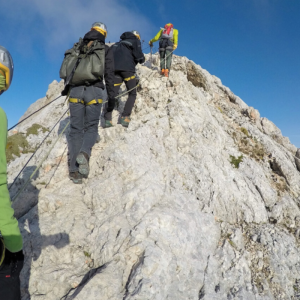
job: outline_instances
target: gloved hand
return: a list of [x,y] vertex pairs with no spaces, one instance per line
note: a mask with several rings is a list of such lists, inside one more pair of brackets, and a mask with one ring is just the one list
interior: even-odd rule
[[3,90],[5,90],[6,86],[6,80],[4,75],[0,72],[0,91]]
[[108,112],[112,112],[114,108],[115,104],[115,98],[113,99],[108,99],[107,105],[106,107],[106,111]]
[[175,43],[173,46],[173,50],[176,50],[177,49],[177,45]]
[[149,41],[149,44],[152,48],[153,44],[152,41]]

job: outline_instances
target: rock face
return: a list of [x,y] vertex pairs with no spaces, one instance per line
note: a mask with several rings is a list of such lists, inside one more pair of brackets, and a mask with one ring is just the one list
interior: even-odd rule
[[[91,172],[82,185],[75,185],[68,179],[67,156],[68,131],[59,140],[27,187],[13,203],[24,238],[25,265],[22,274],[22,300],[90,299],[139,300],[258,299],[298,299],[300,290],[300,175],[296,155],[297,150],[272,122],[260,116],[258,111],[248,106],[217,78],[186,58],[174,56],[170,79],[161,78],[157,71],[149,69],[149,61],[137,68],[141,81],[131,123],[127,130],[118,124],[119,113],[123,110],[126,96],[121,98],[113,115],[114,127],[107,129],[99,128],[100,142],[94,146],[90,162]],[[35,123],[50,129],[66,110],[67,105],[63,96],[17,127],[15,132],[23,133]],[[9,192],[14,197],[61,133],[69,120],[66,114],[46,140]],[[58,96],[63,83],[52,82],[46,96],[30,106],[30,113]],[[9,186],[31,154],[24,153],[8,165]],[[31,134],[26,138],[33,149],[50,133],[39,131],[38,135]],[[157,68],[158,58],[155,54],[154,59]]]

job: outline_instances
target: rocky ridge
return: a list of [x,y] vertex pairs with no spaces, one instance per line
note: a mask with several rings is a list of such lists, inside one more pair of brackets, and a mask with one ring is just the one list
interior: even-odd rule
[[[158,73],[158,56],[154,54],[154,70],[149,69],[149,55],[144,65],[137,68],[141,81],[131,123],[127,130],[117,123],[127,96],[121,98],[113,115],[114,127],[107,129],[99,127],[100,141],[93,148],[91,160],[91,174],[82,185],[75,185],[68,179],[67,156],[68,131],[59,140],[29,185],[13,203],[24,238],[25,265],[21,276],[23,300],[90,299],[156,300],[217,299],[300,299],[300,175],[299,152],[272,122],[260,116],[259,112],[245,103],[218,79],[185,57],[174,56],[170,79],[161,78]],[[67,108],[64,96],[17,127],[10,134],[25,134],[34,123],[50,130]],[[67,123],[69,116],[65,116],[44,143],[10,191],[13,198],[45,155]],[[46,96],[31,105],[23,118],[58,96],[64,85],[55,81],[50,85]],[[8,164],[8,180],[9,186],[32,153],[23,153]],[[38,134],[30,134],[25,138],[34,150],[49,132],[39,128]]]

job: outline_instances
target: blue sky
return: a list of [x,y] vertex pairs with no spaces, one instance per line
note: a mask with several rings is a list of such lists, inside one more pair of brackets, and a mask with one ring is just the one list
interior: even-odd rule
[[105,22],[108,28],[108,41],[117,41],[123,31],[139,30],[145,42],[151,39],[165,23],[171,22],[179,31],[179,44],[176,54],[188,57],[217,77],[237,95],[241,97],[247,104],[259,110],[261,115],[273,121],[296,146],[300,147],[299,115],[300,105],[300,37],[299,33],[300,23],[300,0],[294,0],[175,0],[170,1],[162,0],[147,1],[143,0],[106,0],[53,0],[49,1],[33,0],[0,0],[0,17],[1,21],[0,44],[8,48],[13,56],[15,65],[15,74],[11,89],[2,95],[0,104],[6,111],[10,125],[15,124],[32,102],[45,96],[48,86],[54,79],[59,80],[59,70],[64,51],[68,48],[89,30],[92,23],[99,20]]

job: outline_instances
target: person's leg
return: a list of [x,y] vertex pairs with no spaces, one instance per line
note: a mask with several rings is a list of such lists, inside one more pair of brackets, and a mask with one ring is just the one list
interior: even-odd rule
[[[85,117],[85,105],[81,103],[77,103],[69,102],[70,114],[70,121],[69,148],[70,165],[69,170],[70,172],[74,172],[78,171],[78,165],[76,162],[76,158],[82,146],[83,141]],[[79,87],[75,87],[71,89],[70,94],[70,101],[82,100],[83,96],[84,88],[83,86]]]
[[[112,118],[112,111],[110,112],[107,111],[108,105],[108,103],[105,103],[104,109],[105,127],[111,127],[113,126],[111,122]],[[120,87],[123,82],[123,79],[119,76],[121,75],[116,74],[114,80],[114,92],[116,96],[118,95]]]
[[136,98],[137,95],[136,84],[135,74],[131,72],[122,72],[122,76],[124,79],[128,93],[128,98],[125,105],[124,110],[122,114],[122,117],[129,117],[131,114]]
[[89,159],[91,155],[91,150],[95,143],[98,135],[98,127],[104,94],[103,90],[100,88],[91,86],[86,88],[84,96],[85,106],[85,131],[81,148],[77,156],[76,160],[79,165],[79,172],[83,175],[88,176],[89,172]]
[[173,56],[172,50],[166,50],[166,69],[170,70],[172,61],[172,54]]
[[165,68],[165,55],[166,51],[161,49],[160,50],[160,64],[161,70],[164,70]]

